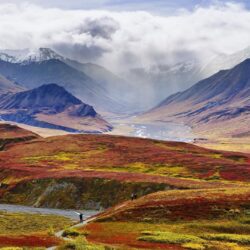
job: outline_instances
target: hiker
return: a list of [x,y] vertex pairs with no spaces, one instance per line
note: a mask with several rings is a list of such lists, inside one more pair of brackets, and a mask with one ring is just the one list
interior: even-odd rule
[[134,193],[132,193],[131,196],[131,200],[133,200],[137,198],[137,195]]
[[79,215],[80,224],[81,223],[83,222],[83,214],[78,212],[74,212]]
[[84,222],[83,221],[83,214],[81,212],[79,215],[80,223]]

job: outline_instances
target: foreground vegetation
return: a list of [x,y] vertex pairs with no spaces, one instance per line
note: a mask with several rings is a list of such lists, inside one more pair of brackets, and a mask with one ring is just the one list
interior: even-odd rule
[[[123,248],[154,249],[199,249],[238,250],[245,250],[250,249],[250,224],[245,224],[244,220],[241,216],[233,219],[226,218],[213,220],[195,220],[191,222],[190,221],[166,222],[162,223],[158,222],[151,223],[143,222],[98,222],[92,223],[86,226],[84,230],[88,230],[89,234],[86,238],[91,242],[100,242],[104,244],[112,245]],[[231,234],[227,232],[231,230]]]
[[[108,209],[97,216],[94,221],[81,228],[70,228],[71,221],[55,216],[0,213],[0,247],[43,247],[58,246],[58,249],[80,250],[85,249],[95,250],[110,249],[166,249],[179,250],[183,249],[210,250],[250,250],[250,155],[246,154],[211,150],[184,143],[150,140],[102,135],[72,135],[52,137],[45,139],[18,129],[16,136],[13,127],[0,127],[0,147],[0,202],[66,208]],[[67,227],[62,235],[64,239],[55,237],[53,233]],[[131,193],[137,194],[138,199],[130,201]]]
[[78,250],[109,250],[114,250],[114,248],[110,248],[106,246],[99,244],[92,244],[88,242],[87,241],[84,237],[78,237],[74,239],[64,243],[57,248],[57,250],[73,250],[71,249]]
[[110,209],[99,215],[96,220],[82,229],[88,232],[87,239],[91,242],[98,242],[114,246],[155,249],[202,249],[241,250],[250,249],[250,188],[244,188],[238,189],[227,188],[223,189],[191,190],[173,190],[155,193],[133,201],[126,202]]
[[60,216],[50,215],[33,214],[21,213],[11,213],[0,211],[0,247],[48,247],[60,244],[61,240],[54,236],[55,232],[61,230],[65,227],[72,225],[72,221],[69,219]]

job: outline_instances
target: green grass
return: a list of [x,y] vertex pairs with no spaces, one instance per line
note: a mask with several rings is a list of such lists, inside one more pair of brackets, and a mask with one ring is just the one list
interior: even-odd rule
[[187,234],[183,234],[170,232],[152,231],[144,231],[143,233],[142,231],[142,236],[139,237],[138,240],[145,241],[161,243],[177,244],[188,243],[200,243],[204,241],[200,238],[196,236]]
[[72,225],[72,221],[69,219],[64,217],[53,215],[30,214],[26,213],[9,213],[0,211],[0,235],[16,235],[33,233],[46,233],[51,234],[64,228]]
[[244,223],[246,219],[239,219],[238,221],[236,220],[226,220],[218,222],[204,223],[200,222],[194,223],[187,225],[190,229],[191,230],[199,231],[203,232],[220,233],[239,234],[250,234],[250,225],[246,223]]
[[83,237],[79,237],[74,240],[67,242],[57,248],[57,250],[108,250],[108,248],[100,245],[96,245],[88,243]]
[[212,240],[221,241],[232,242],[240,244],[244,244],[249,245],[250,243],[250,235],[231,234],[208,234],[203,236],[202,237],[202,238],[210,241]]
[[69,229],[65,229],[62,235],[64,237],[77,237],[81,235],[83,236],[84,234],[84,236],[88,235],[88,232],[86,231],[81,230],[81,232],[79,231],[75,228],[67,228]]
[[185,249],[200,250],[204,250],[205,248],[206,247],[202,244],[198,243],[186,243],[181,245],[183,246],[181,247],[187,248]]

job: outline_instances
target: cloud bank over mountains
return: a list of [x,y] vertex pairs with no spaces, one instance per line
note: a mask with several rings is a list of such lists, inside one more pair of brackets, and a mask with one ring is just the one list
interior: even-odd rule
[[166,16],[155,15],[144,11],[133,11],[127,12],[92,10],[71,10],[41,7],[25,3],[27,4],[0,4],[0,49],[16,49],[46,47],[50,47],[68,57],[84,62],[93,62],[101,64],[118,73],[123,72],[131,68],[149,68],[158,65],[174,64],[186,60],[208,61],[216,55],[233,53],[250,45],[250,11],[240,4],[231,3],[212,5],[208,7],[196,7],[193,11],[181,10],[177,14]]

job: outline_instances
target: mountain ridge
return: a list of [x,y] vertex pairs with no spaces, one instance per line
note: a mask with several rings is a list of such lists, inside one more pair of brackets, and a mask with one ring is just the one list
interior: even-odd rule
[[62,87],[54,83],[43,85],[37,88],[17,93],[2,96],[0,103],[0,117],[4,120],[17,122],[38,127],[64,130],[70,132],[100,132],[109,131],[112,127],[97,113],[93,107],[83,102],[68,92]]
[[[130,101],[133,95],[131,89],[132,85],[122,79],[103,67],[92,63],[82,63],[62,56],[51,49],[47,48],[42,48],[30,53],[26,52],[26,55],[21,55],[20,57],[10,56],[14,60],[8,60],[5,55],[8,51],[0,53],[0,71],[2,74],[20,82],[28,88],[33,88],[39,86],[44,83],[50,82],[54,82],[58,84],[64,84],[64,87],[85,102],[89,103],[99,109],[104,111],[125,112],[132,108]],[[45,72],[42,75],[40,71]],[[133,100],[137,99],[134,96]]]
[[250,87],[250,74],[248,73],[250,69],[250,59],[246,59],[241,63],[233,68],[229,70],[222,70],[212,76],[201,81],[197,83],[190,88],[185,91],[176,93],[167,98],[156,107],[161,107],[161,106],[189,100],[191,100],[193,104],[198,104],[209,100],[210,101],[216,98],[220,101],[224,103],[231,101],[241,93],[241,97],[244,97],[244,93],[249,91]]
[[220,144],[225,146],[225,141],[229,146],[230,150],[235,144],[237,148],[244,143],[244,145],[250,145],[249,129],[250,117],[250,59],[247,59],[242,62],[231,69],[220,71],[212,76],[197,83],[190,88],[182,92],[179,92],[167,98],[157,106],[141,116],[138,120],[157,121],[174,121],[184,123],[190,126],[198,138],[201,138],[202,146],[207,140],[208,145],[216,148]]

